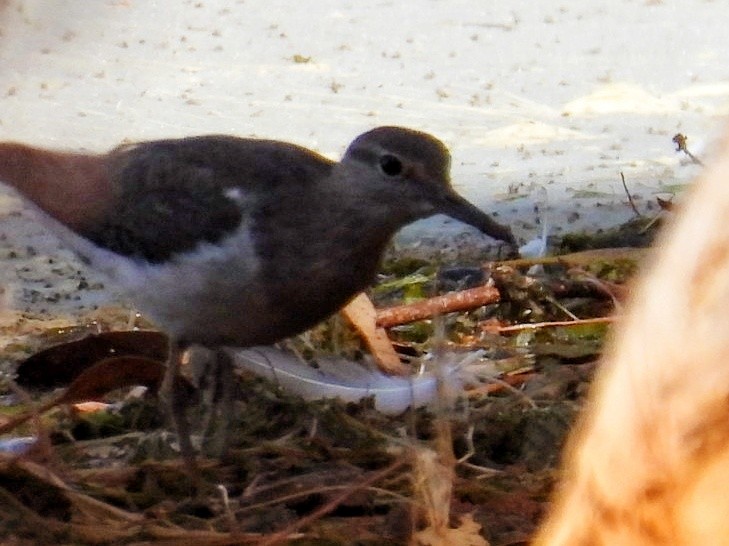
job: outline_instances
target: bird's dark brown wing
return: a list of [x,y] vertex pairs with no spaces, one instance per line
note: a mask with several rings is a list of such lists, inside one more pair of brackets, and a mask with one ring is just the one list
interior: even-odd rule
[[[141,258],[153,263],[165,262],[176,254],[191,251],[204,242],[215,243],[232,233],[252,216],[261,192],[272,191],[279,184],[299,184],[311,177],[311,169],[329,168],[329,162],[303,148],[270,141],[241,139],[224,136],[207,136],[173,140],[155,141],[117,149],[109,155],[109,171],[114,187],[114,203],[102,221],[81,233],[97,244],[122,255]],[[286,165],[298,165],[305,170],[299,173],[287,171]]]

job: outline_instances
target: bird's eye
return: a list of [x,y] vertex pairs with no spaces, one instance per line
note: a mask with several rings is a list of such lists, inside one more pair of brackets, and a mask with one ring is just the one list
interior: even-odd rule
[[383,173],[389,176],[397,176],[401,174],[403,170],[403,165],[400,159],[393,155],[389,154],[384,154],[380,159],[380,167]]

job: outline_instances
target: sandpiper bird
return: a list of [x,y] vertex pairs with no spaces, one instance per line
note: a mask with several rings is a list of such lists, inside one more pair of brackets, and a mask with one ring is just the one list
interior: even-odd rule
[[[195,460],[184,410],[185,401],[174,385],[181,355],[192,344],[211,347],[267,345],[307,329],[332,314],[372,282],[385,247],[394,233],[408,223],[436,214],[446,214],[513,246],[513,233],[454,192],[449,179],[450,156],[444,144],[428,134],[398,127],[381,127],[362,134],[351,143],[340,162],[334,162],[314,152],[289,143],[217,135],[154,141],[120,146],[105,154],[51,151],[16,143],[0,143],[0,181],[11,185],[38,208],[45,219],[90,266],[105,273],[128,293],[130,300],[172,338],[168,370],[163,383],[186,460]],[[230,371],[229,357],[220,349],[217,356]]]

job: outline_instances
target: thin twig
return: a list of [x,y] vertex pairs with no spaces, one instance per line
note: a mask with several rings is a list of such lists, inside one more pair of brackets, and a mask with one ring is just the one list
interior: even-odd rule
[[516,332],[526,330],[538,329],[552,327],[572,326],[588,324],[598,324],[602,323],[609,324],[616,321],[618,317],[612,316],[605,317],[598,317],[586,319],[582,319],[571,321],[549,321],[537,323],[531,323],[519,324],[508,326],[503,326],[497,327],[498,333],[511,332]]
[[532,409],[537,409],[538,407],[534,400],[522,391],[513,386],[508,382],[502,379],[494,377],[486,379],[490,382],[499,386],[515,395],[522,400]]
[[[238,508],[236,512],[238,515],[250,513],[269,507],[275,506],[315,495],[323,495],[332,492],[340,491],[344,490],[348,492],[352,489],[350,485],[333,485],[327,486],[317,487],[285,495],[268,500],[248,505]],[[378,487],[368,486],[363,490],[375,492],[384,496],[389,496],[396,500],[409,503],[411,499],[404,495]]]
[[629,203],[634,212],[638,217],[642,217],[642,214],[638,210],[635,204],[631,194],[627,186],[624,174],[621,170],[620,174],[622,182],[623,187],[627,196]]
[[282,542],[289,538],[289,536],[301,528],[322,517],[334,510],[345,500],[353,494],[360,490],[369,486],[374,483],[391,474],[406,464],[408,460],[407,458],[400,458],[382,470],[373,473],[365,479],[349,488],[318,509],[281,530],[269,536],[257,543],[257,546],[273,546]]
[[489,284],[470,289],[454,292],[409,304],[377,310],[377,326],[385,328],[429,318],[447,313],[469,310],[499,301],[500,297],[499,290]]
[[534,378],[538,374],[534,373],[527,372],[514,375],[507,375],[501,378],[499,382],[492,381],[488,378],[489,383],[484,385],[468,389],[466,392],[467,397],[470,399],[477,397],[481,397],[500,392],[506,389],[505,384],[515,387],[521,385]]

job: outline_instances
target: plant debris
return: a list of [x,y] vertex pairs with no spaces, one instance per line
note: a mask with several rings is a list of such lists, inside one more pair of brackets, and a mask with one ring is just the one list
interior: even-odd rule
[[[336,317],[305,334],[281,344],[300,357],[302,366],[314,366],[328,354],[348,355],[355,367],[372,351],[399,373],[416,373],[424,361],[432,371],[453,351],[469,362],[459,367],[459,390],[453,391],[443,382],[441,395],[429,406],[389,417],[375,410],[371,399],[349,404],[333,399],[306,401],[238,368],[232,448],[224,460],[200,458],[201,479],[210,487],[195,497],[174,436],[163,425],[154,391],[163,372],[166,338],[153,331],[105,332],[67,341],[32,355],[19,368],[19,386],[8,385],[18,403],[3,409],[11,449],[0,449],[0,533],[15,543],[102,544],[336,544],[503,545],[527,542],[545,508],[564,436],[579,410],[608,330],[625,297],[626,285],[643,260],[644,250],[623,247],[574,252],[554,257],[448,268],[444,275],[432,264],[392,265],[369,296],[357,300],[344,321]],[[190,382],[192,417],[202,433],[207,417]],[[105,400],[91,411],[73,410],[83,400]],[[152,396],[127,396],[131,385],[145,385]],[[43,392],[60,385],[67,386],[59,395]]]

